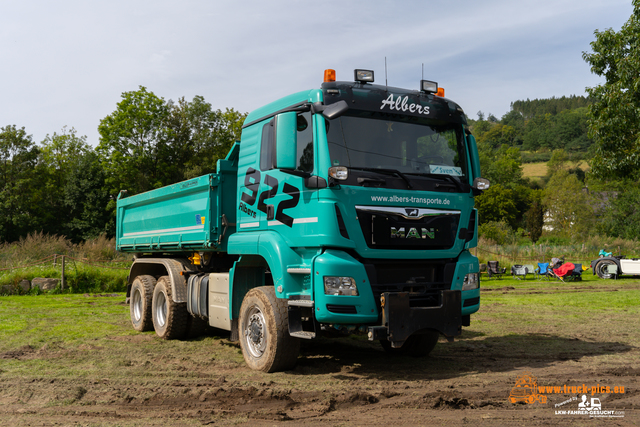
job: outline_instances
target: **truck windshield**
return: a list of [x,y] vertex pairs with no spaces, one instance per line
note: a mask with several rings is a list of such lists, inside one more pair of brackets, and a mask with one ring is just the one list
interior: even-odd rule
[[331,121],[327,121],[327,137],[332,165],[358,168],[395,170],[403,174],[418,175],[446,175],[460,179],[466,176],[466,161],[462,126],[457,124],[443,123],[435,123],[427,119],[422,119],[364,111],[351,111],[346,115]]

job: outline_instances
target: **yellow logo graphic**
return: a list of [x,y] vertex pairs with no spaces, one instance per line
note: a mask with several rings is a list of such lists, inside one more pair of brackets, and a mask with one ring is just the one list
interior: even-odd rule
[[509,397],[510,403],[515,403],[522,401],[531,404],[538,402],[543,404],[547,402],[547,396],[539,393],[538,389],[537,380],[531,373],[526,372],[517,377],[515,386],[511,390]]

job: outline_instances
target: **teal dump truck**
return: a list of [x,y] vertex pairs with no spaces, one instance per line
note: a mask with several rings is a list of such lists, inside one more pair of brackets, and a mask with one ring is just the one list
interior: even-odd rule
[[373,70],[355,70],[353,82],[336,81],[334,70],[327,70],[320,88],[292,94],[250,113],[244,122],[241,139],[217,165],[217,172],[137,195],[119,194],[117,208],[117,250],[134,254],[128,288],[131,322],[137,331],[153,330],[162,338],[176,339],[207,325],[229,331],[231,340],[239,340],[246,363],[252,368],[269,372],[293,368],[298,356],[301,339],[360,333],[380,342],[386,351],[426,356],[442,335],[450,341],[470,324],[470,315],[480,309],[479,262],[468,250],[477,245],[477,215],[473,198],[490,184],[481,177],[477,148],[462,109],[446,97],[435,82],[421,80],[419,90],[408,90],[373,84]]

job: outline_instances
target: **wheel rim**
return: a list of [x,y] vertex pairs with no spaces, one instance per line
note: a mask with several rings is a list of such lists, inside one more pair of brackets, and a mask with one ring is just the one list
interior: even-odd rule
[[133,317],[136,322],[140,321],[142,317],[142,297],[141,293],[139,289],[136,289],[132,297],[132,302],[131,302]]
[[248,312],[244,336],[247,349],[252,356],[259,359],[264,353],[266,349],[268,338],[268,332],[266,327],[266,323],[264,315],[258,307],[255,306]]
[[607,279],[611,277],[607,270],[607,266],[613,264],[612,262],[608,262],[604,261],[605,262],[600,262],[597,266],[597,274],[600,278],[605,279]]
[[166,299],[164,293],[159,292],[157,296],[157,303],[155,306],[155,315],[157,323],[160,327],[164,327],[166,322],[167,310],[167,304]]

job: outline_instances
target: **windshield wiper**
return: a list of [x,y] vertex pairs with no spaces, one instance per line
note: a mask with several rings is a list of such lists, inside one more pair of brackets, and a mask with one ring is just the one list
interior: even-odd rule
[[407,185],[408,189],[414,189],[408,177],[404,174],[396,169],[376,168],[360,167],[356,167],[348,166],[348,169],[352,169],[366,171],[375,172],[388,175],[394,175],[400,177]]
[[437,179],[444,181],[448,181],[454,184],[457,189],[461,192],[466,192],[462,183],[454,177],[450,175],[442,174],[420,173],[409,173],[409,175],[415,175],[427,177]]

